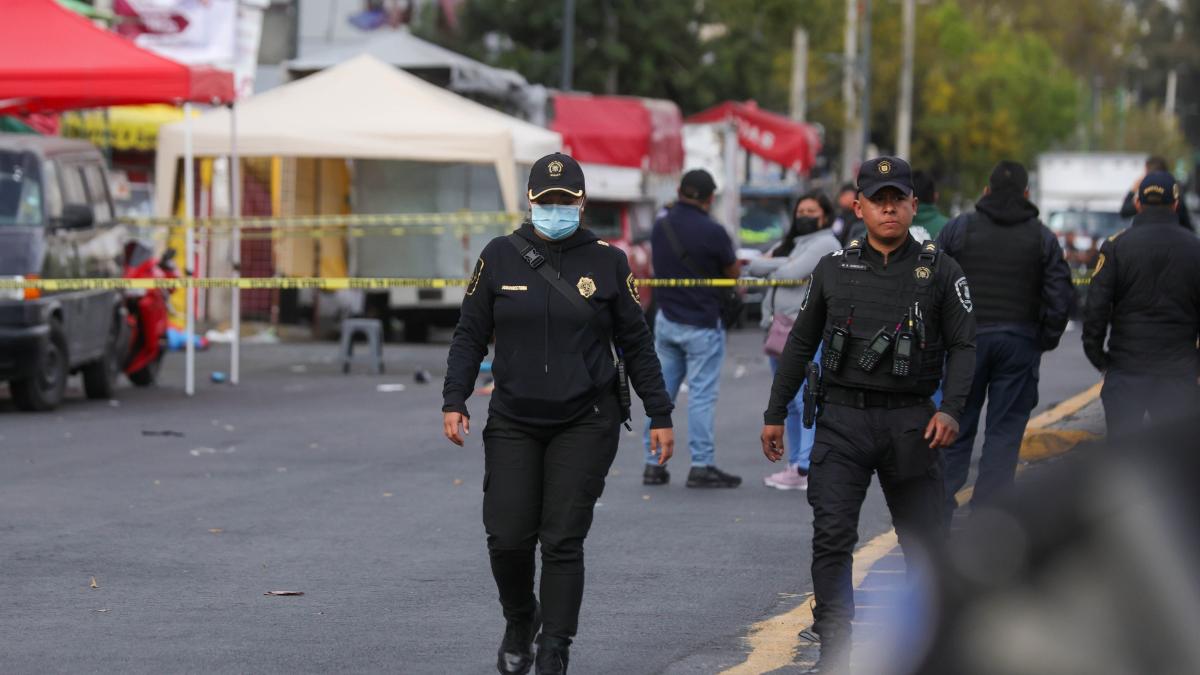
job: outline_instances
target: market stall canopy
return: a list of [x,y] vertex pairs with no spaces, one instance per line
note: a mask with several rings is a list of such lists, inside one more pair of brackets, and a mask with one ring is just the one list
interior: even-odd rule
[[[487,164],[495,167],[506,209],[517,210],[513,124],[502,115],[446,91],[369,56],[361,56],[340,65],[245,100],[237,106],[237,143],[239,155],[250,157],[328,157]],[[156,213],[169,215],[178,159],[184,155],[184,122],[178,122],[160,127],[156,177]],[[230,111],[218,108],[193,121],[193,142],[196,156],[221,156],[230,154]],[[557,149],[557,137],[548,136],[542,154]]]
[[232,75],[210,68],[187,66],[151,53],[116,35],[96,27],[90,21],[62,7],[53,0],[4,0],[0,28],[0,112],[41,112],[125,104],[199,102],[210,103],[231,101],[234,94]]
[[412,35],[406,27],[397,30],[380,31],[364,42],[340,44],[317,49],[285,63],[288,71],[294,76],[306,76],[365,54],[393,66],[419,75],[426,79],[460,93],[482,94],[501,99],[507,99],[529,87],[529,83],[519,73],[490,66]]
[[689,117],[684,122],[691,124],[730,122],[734,124],[741,147],[758,156],[802,174],[807,174],[815,164],[820,147],[819,134],[814,126],[795,122],[783,116],[759,109],[753,100],[745,103],[725,102]]
[[553,96],[554,114],[551,129],[561,133],[566,151],[580,162],[636,168],[662,174],[679,172],[683,165],[682,120],[678,108],[669,101],[628,97],[557,93]]

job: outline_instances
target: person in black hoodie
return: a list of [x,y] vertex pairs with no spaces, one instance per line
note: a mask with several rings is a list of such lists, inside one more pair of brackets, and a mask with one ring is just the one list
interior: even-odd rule
[[942,249],[959,263],[970,283],[977,321],[976,368],[958,439],[946,449],[944,521],[948,525],[956,507],[955,493],[965,484],[981,412],[986,399],[988,407],[986,432],[971,506],[982,505],[1013,483],[1021,442],[1030,414],[1038,400],[1039,365],[1042,353],[1056,348],[1065,330],[1075,298],[1070,271],[1055,235],[1038,220],[1039,209],[1029,201],[1028,175],[1022,164],[1003,160],[996,165],[974,213],[964,214],[948,222],[938,238]]
[[[584,585],[583,543],[617,449],[621,424],[630,418],[621,394],[619,366],[623,363],[651,421],[650,443],[661,465],[673,455],[672,407],[626,255],[579,225],[585,202],[584,172],[572,157],[556,152],[534,163],[527,184],[532,217],[514,234],[496,238],[484,248],[468,286],[450,349],[443,393],[443,424],[446,437],[460,447],[471,426],[466,404],[491,339],[495,336],[494,388],[483,438],[485,457],[483,516],[491,565],[507,625],[496,663],[500,673],[527,673],[534,662],[532,645],[540,624],[536,664],[538,674],[566,673],[568,649],[576,632]],[[540,541],[542,558],[540,605],[534,594],[535,548]]]

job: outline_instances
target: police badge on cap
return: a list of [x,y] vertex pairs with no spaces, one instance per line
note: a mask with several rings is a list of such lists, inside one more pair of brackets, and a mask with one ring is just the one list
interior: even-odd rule
[[905,161],[895,157],[884,156],[864,161],[860,166],[857,178],[857,189],[867,197],[872,198],[881,190],[887,187],[893,187],[910,196],[914,193],[911,166]]
[[584,174],[578,163],[571,157],[563,153],[552,153],[541,158],[535,162],[530,171],[527,187],[528,191],[527,196],[530,201],[535,201],[549,192],[559,191],[577,198],[583,196],[585,191]]

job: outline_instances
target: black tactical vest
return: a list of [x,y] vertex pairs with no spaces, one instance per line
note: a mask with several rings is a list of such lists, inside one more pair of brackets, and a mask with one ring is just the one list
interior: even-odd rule
[[[849,327],[850,335],[838,373],[824,372],[823,379],[826,384],[900,393],[917,392],[917,382],[942,379],[945,350],[940,327],[939,297],[934,283],[939,250],[933,241],[924,241],[919,254],[897,264],[905,267],[898,275],[894,271],[886,277],[876,272],[862,257],[862,241],[854,241],[842,252],[832,281],[824,335],[826,347],[834,326],[846,327],[853,305],[853,318]],[[917,344],[910,373],[906,378],[892,375],[893,352],[886,354],[872,373],[868,373],[859,368],[859,359],[878,330],[885,327],[891,333],[904,318],[910,307],[915,308],[916,318],[924,323],[925,345]]]
[[1041,293],[1043,285],[1042,244],[1041,224],[1035,219],[1012,225],[998,225],[983,215],[976,212],[966,224],[964,245],[955,257],[969,280],[975,306],[977,323],[1027,322],[1037,324],[1041,319]]

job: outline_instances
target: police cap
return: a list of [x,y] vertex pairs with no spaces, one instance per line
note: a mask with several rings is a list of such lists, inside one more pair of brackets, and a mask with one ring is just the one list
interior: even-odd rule
[[552,153],[537,160],[532,166],[527,183],[529,201],[535,201],[547,193],[557,191],[565,193],[577,198],[585,194],[584,174],[578,162],[565,153]]
[[1170,173],[1165,171],[1155,171],[1147,174],[1139,186],[1137,195],[1139,203],[1149,206],[1165,206],[1173,204],[1179,199],[1180,193],[1178,184]]
[[910,196],[914,193],[911,167],[907,162],[899,158],[887,156],[883,156],[864,161],[860,166],[857,177],[857,189],[867,197],[872,198],[881,190],[887,187],[893,187]]

